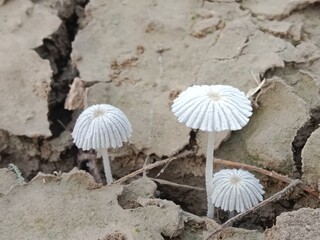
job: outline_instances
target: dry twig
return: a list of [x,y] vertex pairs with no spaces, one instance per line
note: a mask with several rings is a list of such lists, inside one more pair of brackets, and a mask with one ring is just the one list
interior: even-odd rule
[[[143,167],[144,169],[149,163],[150,159],[150,155],[148,155],[145,160]],[[147,172],[145,169],[143,172],[143,177],[146,177],[147,176]]]
[[268,204],[279,200],[293,191],[295,187],[303,183],[302,182],[302,181],[298,179],[291,181],[291,183],[283,189],[270,197],[261,202],[257,205],[239,214],[222,224],[220,228],[208,236],[205,240],[208,240],[216,234],[220,232],[225,228],[233,225],[233,223],[239,220],[248,214],[255,211]]
[[175,157],[170,157],[172,158],[168,158],[146,166],[131,173],[113,182],[112,184],[116,184],[121,183],[135,176],[144,172],[144,171],[152,169],[157,167],[168,163],[172,161],[178,159]]
[[112,184],[116,184],[121,183],[127,180],[128,179],[133,177],[144,172],[144,171],[152,169],[162,165],[169,164],[170,162],[179,158],[185,157],[191,154],[193,154],[193,152],[189,151],[185,151],[173,157],[170,157],[168,158],[154,163],[143,167],[143,168],[137,170],[113,182]]
[[192,190],[201,191],[205,191],[205,188],[196,187],[188,185],[180,184],[165,180],[161,179],[151,178],[151,180],[160,184],[174,186],[174,187],[178,187]]
[[167,168],[169,166],[170,162],[169,162],[165,164],[155,177],[156,178],[158,178],[163,172],[164,174],[164,172]]
[[[294,181],[294,180],[286,176],[277,173],[273,171],[269,171],[258,167],[245,164],[221,159],[214,158],[214,164],[221,165],[228,167],[240,168],[245,169],[250,171],[254,171],[259,173],[273,178],[278,180],[289,184]],[[171,157],[154,163],[146,166],[119,179],[113,182],[113,184],[121,183],[131,178],[148,170],[164,165],[166,165],[179,158],[185,157],[191,154],[191,152],[187,151],[186,151],[174,157]],[[319,199],[319,191],[316,190],[305,184],[301,182],[298,187],[305,191],[311,195]]]

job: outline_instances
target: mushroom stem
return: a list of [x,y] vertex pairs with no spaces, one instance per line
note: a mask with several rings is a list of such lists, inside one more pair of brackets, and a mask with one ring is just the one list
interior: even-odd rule
[[205,176],[206,180],[207,201],[207,217],[212,218],[213,218],[214,212],[214,207],[211,200],[211,196],[213,192],[213,166],[214,142],[214,132],[209,132],[208,141],[207,151],[206,162]]
[[111,169],[110,164],[108,153],[108,149],[106,148],[101,148],[100,150],[102,154],[104,170],[107,181],[107,184],[111,184],[113,181]]

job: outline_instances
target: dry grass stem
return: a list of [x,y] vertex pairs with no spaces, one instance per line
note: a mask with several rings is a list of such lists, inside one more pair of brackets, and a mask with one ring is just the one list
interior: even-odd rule
[[118,184],[123,182],[144,172],[145,171],[155,168],[159,166],[161,166],[170,162],[177,159],[176,157],[172,157],[165,159],[146,166],[131,173],[113,182],[112,184]]
[[193,152],[189,151],[185,151],[173,157],[170,157],[166,159],[162,160],[146,166],[131,173],[113,182],[113,184],[116,184],[121,183],[131,178],[144,172],[145,171],[158,167],[163,165],[168,164],[172,161],[177,159],[185,157],[191,154],[193,154]]
[[[148,155],[145,160],[143,167],[144,169],[149,163],[150,159],[150,155]],[[143,177],[146,177],[147,176],[147,172],[145,169],[143,172]]]
[[153,181],[163,185],[167,185],[175,187],[183,188],[192,190],[201,191],[205,191],[205,188],[191,186],[189,185],[180,184],[165,180],[161,179],[151,178],[152,181],[153,179]]
[[164,172],[171,162],[167,162],[169,163],[166,163],[155,177],[156,178],[158,178],[163,172],[164,174]]
[[[241,163],[220,159],[215,158],[214,160],[214,164],[218,165],[222,165],[226,167],[240,168],[245,170],[254,171],[263,175],[265,175],[289,184],[296,180],[294,180],[286,176],[277,173],[273,171],[269,171],[258,167]],[[166,166],[161,170],[157,176],[161,174],[168,164],[172,163],[170,162],[179,158],[185,157],[191,154],[191,152],[187,151],[186,151],[174,157],[171,157],[154,163],[149,165],[144,165],[144,167],[133,172],[113,182],[113,184],[116,184],[121,183],[146,171],[164,165]],[[319,191],[310,187],[310,186],[301,182],[298,187],[300,188],[311,195],[319,199]]]

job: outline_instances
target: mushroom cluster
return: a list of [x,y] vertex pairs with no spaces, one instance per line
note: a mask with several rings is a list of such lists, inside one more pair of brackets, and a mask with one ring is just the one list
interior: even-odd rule
[[[208,132],[208,141],[206,159],[205,177],[206,183],[208,209],[207,216],[213,219],[214,211],[214,207],[220,207],[224,210],[240,212],[255,205],[261,200],[264,193],[262,186],[256,178],[250,173],[240,169],[222,170],[213,175],[214,145],[214,133],[225,130],[239,130],[247,124],[252,113],[251,103],[244,93],[238,89],[231,86],[223,85],[205,85],[199,86],[195,85],[186,89],[175,99],[171,107],[178,121],[193,129],[198,129]],[[91,106],[84,110],[77,119],[72,136],[77,147],[84,150],[95,149],[102,154],[105,173],[108,185],[113,182],[112,174],[108,154],[108,148],[114,148],[121,147],[123,143],[128,141],[131,136],[132,130],[131,125],[126,116],[122,111],[117,108],[107,104],[100,104]]]
[[247,124],[252,113],[251,101],[239,89],[226,85],[205,85],[199,86],[195,85],[186,89],[175,99],[172,106],[172,110],[179,122],[184,123],[191,128],[209,132],[207,149],[205,175],[206,180],[207,200],[208,209],[207,214],[208,217],[213,218],[214,210],[211,198],[213,191],[213,171],[214,137],[214,133],[225,130],[238,130]]

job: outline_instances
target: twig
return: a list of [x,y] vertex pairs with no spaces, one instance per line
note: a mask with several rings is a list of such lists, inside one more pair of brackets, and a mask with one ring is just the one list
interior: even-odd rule
[[177,159],[176,157],[172,157],[164,160],[162,160],[146,166],[135,171],[117,180],[112,183],[113,184],[121,183],[139,174],[144,172],[144,171],[152,169],[160,166]]
[[248,46],[249,42],[248,40],[249,40],[248,38],[247,42],[246,42],[241,46],[237,48],[236,60],[237,59],[238,59],[242,53],[243,49]]
[[112,184],[116,184],[121,183],[127,180],[128,179],[133,177],[144,172],[144,171],[148,170],[170,163],[170,162],[179,158],[185,157],[191,154],[195,154],[191,151],[185,151],[173,157],[170,157],[168,158],[154,163],[143,167],[143,168],[137,170],[113,182]]
[[[145,160],[143,167],[144,169],[148,164],[150,159],[150,155],[148,155]],[[145,169],[143,172],[143,177],[146,177],[147,176],[147,172]]]
[[68,130],[67,126],[64,124],[63,123],[60,119],[57,119],[57,122],[65,129],[63,130]]
[[193,186],[180,184],[165,180],[161,179],[151,178],[150,179],[160,184],[174,186],[174,187],[178,187],[192,190],[201,191],[205,191],[205,188],[195,187]]
[[266,205],[272,202],[275,202],[279,200],[293,191],[295,187],[302,183],[302,181],[298,179],[296,179],[291,182],[291,183],[281,190],[270,197],[264,200],[257,205],[235,216],[227,221],[221,225],[223,227],[232,226],[234,222],[241,219],[242,218],[246,215],[257,210]]
[[236,56],[236,60],[239,58],[242,53],[245,47],[246,48],[249,44],[251,39],[256,35],[258,31],[257,31],[252,34],[248,36],[246,40],[242,46],[238,47]]
[[259,78],[260,79],[257,78],[255,74],[254,74],[252,70],[250,72],[252,76],[252,77],[255,81],[257,84],[258,86],[261,82],[261,80],[260,73],[257,73],[257,74]]
[[[245,164],[236,162],[229,161],[221,159],[216,159],[215,157],[214,162],[216,164],[231,167],[241,168],[244,169],[254,171],[267,176],[274,178],[278,180],[289,184],[295,180],[289,178],[289,177],[279,174],[273,171],[269,171],[258,167]],[[303,183],[300,183],[299,186],[301,189],[307,192],[318,199],[319,199],[319,193],[318,191]]]
[[[214,164],[221,165],[229,167],[241,168],[244,169],[257,172],[264,175],[268,176],[283,182],[290,184],[290,183],[295,180],[289,178],[289,177],[279,174],[273,171],[269,171],[258,167],[245,164],[221,159],[214,158]],[[119,179],[113,182],[113,184],[121,183],[127,180],[128,179],[133,177],[144,172],[144,171],[152,169],[169,163],[172,161],[185,156],[192,154],[191,152],[187,151],[186,151],[174,157],[171,157],[146,166]],[[303,183],[300,183],[299,186],[300,188],[318,199],[319,199],[319,191],[318,191]]]
[[158,178],[163,172],[164,174],[164,172],[169,165],[171,163],[169,162],[167,163],[166,163],[155,177],[156,178]]
[[146,166],[131,173],[113,182],[112,184],[116,184],[121,183],[127,180],[128,179],[133,177],[144,172],[144,171],[152,169],[165,164],[172,161],[178,159],[175,157],[170,157],[172,158],[168,158]]
[[225,228],[233,225],[233,223],[239,220],[245,216],[246,215],[257,210],[262,207],[272,202],[278,201],[279,200],[283,197],[287,195],[294,190],[294,188],[298,185],[302,184],[302,181],[298,179],[294,180],[290,183],[290,184],[280,191],[268,198],[261,202],[257,205],[241,213],[230,219],[221,225],[221,227],[214,232],[209,235],[205,240],[208,240],[215,235],[220,232]]

